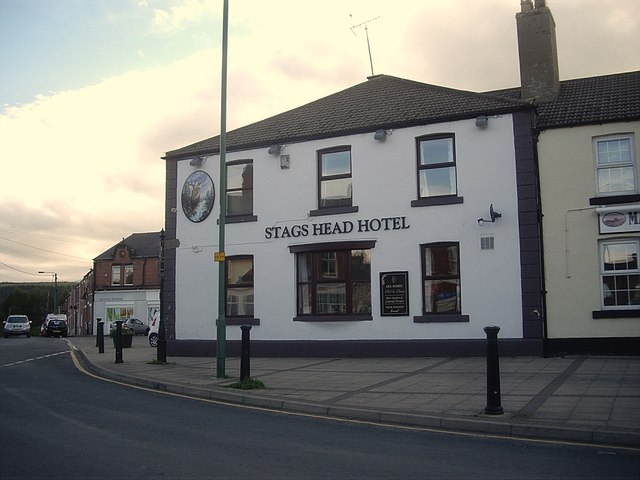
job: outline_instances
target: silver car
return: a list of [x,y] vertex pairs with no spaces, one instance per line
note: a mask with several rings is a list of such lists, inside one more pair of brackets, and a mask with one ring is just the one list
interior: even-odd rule
[[7,338],[11,335],[17,335],[15,336],[25,335],[30,338],[31,323],[26,315],[9,315],[4,323],[4,337]]

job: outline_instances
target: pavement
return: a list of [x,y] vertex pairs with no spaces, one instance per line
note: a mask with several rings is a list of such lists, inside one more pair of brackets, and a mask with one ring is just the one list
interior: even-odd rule
[[274,410],[393,425],[519,438],[573,442],[606,446],[640,448],[640,357],[582,356],[544,358],[536,357],[501,357],[499,362],[501,391],[498,402],[505,412],[500,415],[486,415],[487,397],[486,358],[475,357],[365,358],[250,358],[250,376],[264,383],[265,389],[239,390],[227,387],[240,379],[240,358],[226,358],[225,367],[226,378],[216,379],[216,359],[209,357],[168,357],[166,364],[157,364],[157,350],[150,347],[146,337],[135,336],[132,348],[123,349],[122,363],[115,363],[115,348],[106,340],[103,354],[98,353],[95,337],[68,337],[80,365],[97,376],[155,390]]

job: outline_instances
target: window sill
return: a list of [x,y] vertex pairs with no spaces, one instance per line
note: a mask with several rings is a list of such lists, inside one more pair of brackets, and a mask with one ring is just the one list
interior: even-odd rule
[[640,194],[630,194],[628,195],[624,195],[602,196],[590,198],[589,201],[590,205],[610,205],[630,203],[636,202],[640,201]]
[[469,322],[470,320],[469,315],[453,314],[433,314],[429,315],[414,316],[413,320],[415,324],[416,323],[438,323],[461,322]]
[[[240,223],[251,222],[255,222],[258,220],[257,216],[253,215],[239,215],[235,216],[226,216],[225,219],[225,224]],[[219,225],[219,218],[217,222]]]
[[225,322],[227,326],[240,326],[245,325],[260,326],[260,319],[252,317],[231,317],[233,318],[226,317]]
[[336,207],[324,208],[310,211],[308,216],[316,216],[333,215],[351,213],[355,213],[359,210],[358,206],[346,206],[344,207]]
[[373,317],[369,314],[363,315],[357,314],[355,315],[299,315],[293,318],[293,321],[306,322],[341,322],[364,321],[372,321]]
[[610,310],[597,310],[592,312],[592,319],[621,318],[640,318],[640,309],[614,309]]
[[428,198],[422,198],[415,200],[411,201],[411,207],[436,206],[454,204],[458,204],[463,203],[463,197],[453,195],[449,196],[445,196]]

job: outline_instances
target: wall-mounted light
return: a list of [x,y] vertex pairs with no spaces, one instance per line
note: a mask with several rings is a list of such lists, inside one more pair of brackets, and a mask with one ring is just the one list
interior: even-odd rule
[[283,154],[285,155],[280,155],[280,168],[283,169],[289,169],[290,167],[290,155],[288,154]]
[[270,155],[276,156],[280,155],[281,149],[282,149],[281,145],[274,145],[270,147],[269,146],[268,153]]
[[190,160],[189,165],[192,166],[197,167],[197,168],[201,167],[203,163],[207,160],[207,157],[205,157],[197,156]]
[[382,129],[378,129],[374,134],[374,140],[382,142],[384,142],[389,134],[391,134],[391,131],[389,131]]
[[488,125],[488,117],[485,115],[481,115],[476,118],[475,122],[475,126],[478,128],[483,129],[487,127]]
[[477,221],[478,225],[482,226],[485,223],[494,223],[496,219],[501,218],[502,214],[495,211],[493,207],[493,203],[492,205],[491,203],[489,211],[490,215],[490,219],[479,218]]

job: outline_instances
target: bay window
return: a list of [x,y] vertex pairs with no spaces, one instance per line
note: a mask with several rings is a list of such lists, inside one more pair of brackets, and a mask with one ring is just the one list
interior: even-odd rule
[[296,254],[297,321],[371,320],[371,247],[375,242],[364,242],[348,242],[344,245],[317,245],[293,246],[289,249]]

